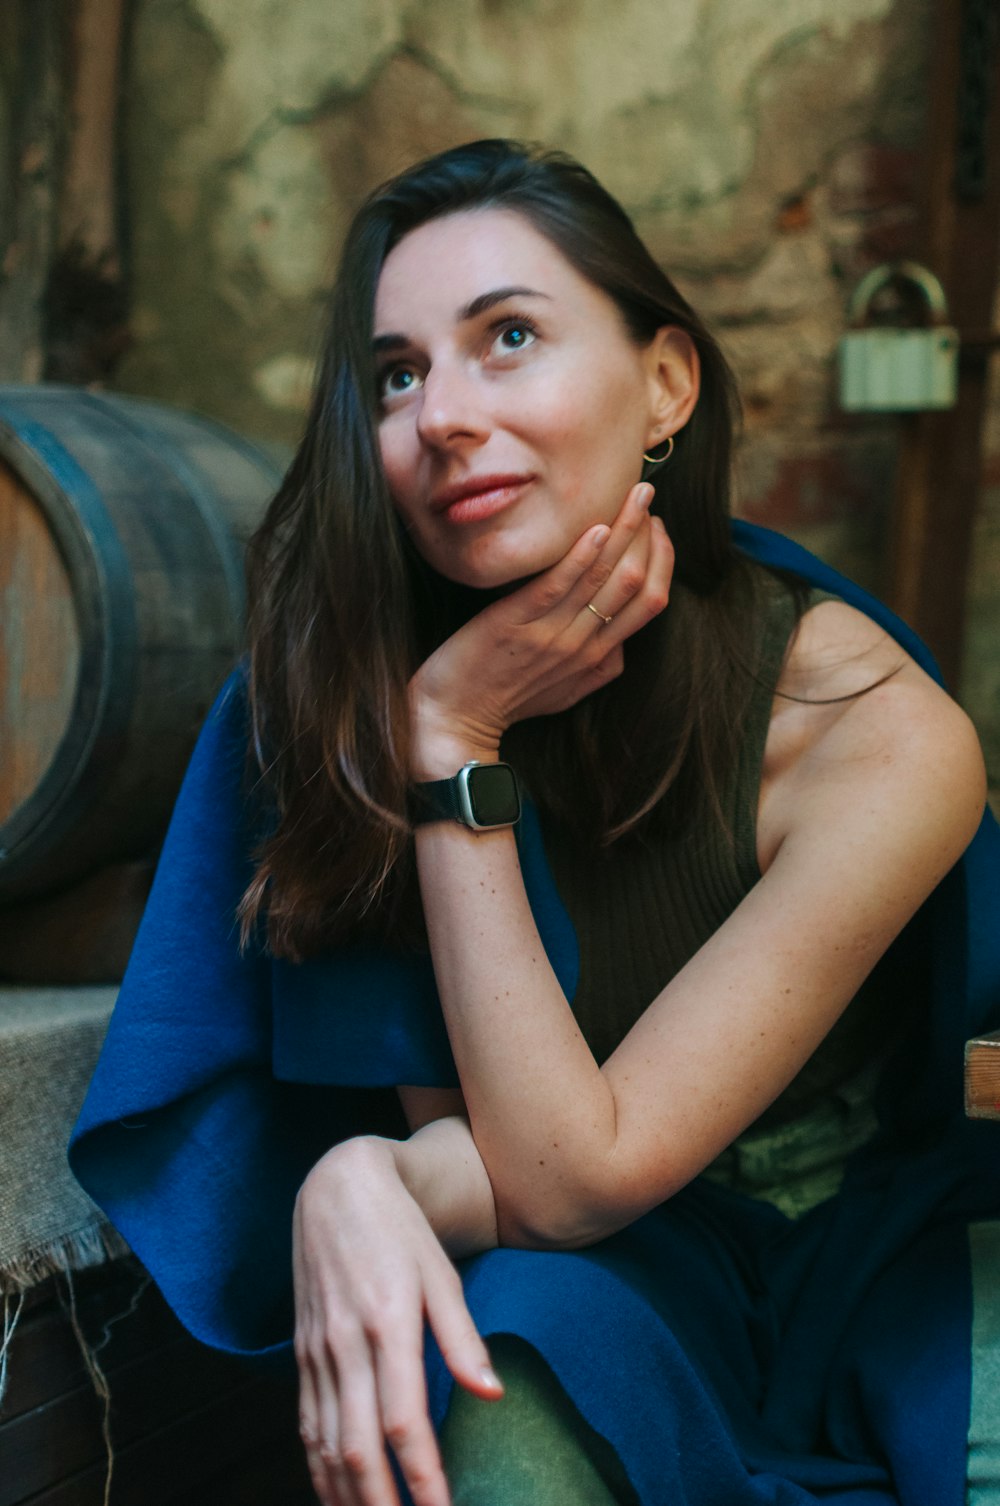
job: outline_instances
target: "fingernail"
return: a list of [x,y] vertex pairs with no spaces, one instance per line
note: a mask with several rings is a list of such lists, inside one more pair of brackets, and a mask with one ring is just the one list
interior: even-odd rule
[[652,486],[645,482],[640,488],[640,493],[637,497],[638,505],[645,510],[648,510],[655,494]]
[[602,546],[606,541],[610,535],[611,529],[605,525],[598,525],[593,531],[591,537],[591,542],[592,548],[596,549]]
[[491,1387],[497,1389],[503,1389],[501,1381],[489,1364],[481,1367],[480,1374],[484,1382]]

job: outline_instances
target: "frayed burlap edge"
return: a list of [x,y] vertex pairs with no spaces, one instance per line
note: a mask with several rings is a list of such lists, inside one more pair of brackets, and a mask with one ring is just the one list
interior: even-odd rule
[[[88,1225],[26,1252],[0,1272],[0,1300],[3,1318],[0,1342],[0,1409],[3,1404],[8,1382],[8,1362],[11,1345],[23,1311],[28,1291],[50,1277],[56,1277],[59,1300],[67,1314],[89,1376],[102,1407],[102,1431],[106,1460],[103,1506],[109,1506],[114,1463],[114,1451],[110,1428],[111,1397],[108,1382],[97,1357],[114,1319],[107,1325],[99,1345],[91,1345],[82,1331],[77,1312],[73,1272],[94,1267],[129,1254],[129,1246],[109,1224],[102,1222]],[[129,1310],[133,1312],[149,1279],[133,1297]]]
[[0,1269],[0,1297],[18,1296],[51,1276],[93,1267],[129,1254],[129,1248],[121,1235],[106,1222],[93,1222],[26,1251]]

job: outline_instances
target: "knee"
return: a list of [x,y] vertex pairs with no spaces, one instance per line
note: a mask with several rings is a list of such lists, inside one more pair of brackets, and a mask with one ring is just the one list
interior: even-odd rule
[[579,1506],[629,1506],[637,1500],[611,1444],[590,1428],[547,1363],[533,1346],[514,1335],[500,1334],[490,1340],[491,1355],[505,1387],[503,1399],[493,1402],[479,1400],[456,1386],[441,1432],[441,1448],[455,1506],[562,1506],[570,1499]]

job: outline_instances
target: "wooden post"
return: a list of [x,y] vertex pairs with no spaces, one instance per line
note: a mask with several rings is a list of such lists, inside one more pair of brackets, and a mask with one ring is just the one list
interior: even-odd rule
[[69,49],[67,139],[58,210],[58,253],[52,265],[46,291],[46,379],[83,384],[104,383],[129,345],[127,290],[120,249],[120,227],[118,139],[126,0],[74,0],[68,12]]
[[938,658],[950,688],[957,689],[960,676],[968,563],[980,481],[982,434],[990,353],[997,342],[990,329],[1000,253],[1000,47],[996,0],[937,0],[933,29],[921,233],[916,256],[938,275],[948,296],[951,318],[962,336],[957,407],[948,411],[905,417],[890,541],[890,599],[896,610],[924,637]]
[[125,0],[78,0],[73,20],[72,68],[69,135],[61,194],[59,236],[61,251],[75,245],[93,268],[117,276],[119,269],[116,148]]

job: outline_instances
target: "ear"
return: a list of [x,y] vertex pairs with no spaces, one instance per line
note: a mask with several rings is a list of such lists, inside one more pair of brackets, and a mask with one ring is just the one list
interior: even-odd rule
[[700,362],[693,340],[687,332],[675,326],[663,326],[656,334],[646,351],[650,399],[650,419],[646,437],[646,449],[652,448],[683,428],[693,412],[700,391]]

